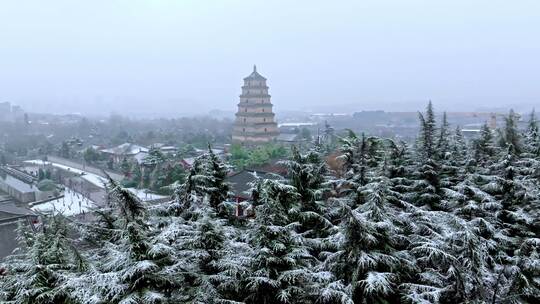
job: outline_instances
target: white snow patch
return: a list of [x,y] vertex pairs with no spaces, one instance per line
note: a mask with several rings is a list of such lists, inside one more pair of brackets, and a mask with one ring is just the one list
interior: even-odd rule
[[151,192],[147,189],[125,188],[129,191],[135,195],[141,200],[144,201],[148,201],[160,199],[167,198],[167,196],[161,195],[156,194]]
[[27,160],[26,163],[34,164],[39,165],[50,165],[73,173],[78,174],[84,179],[100,188],[105,188],[104,184],[108,182],[107,179],[96,174],[85,171],[75,168],[56,163],[40,160]]
[[30,209],[43,213],[62,214],[68,216],[76,215],[88,212],[90,209],[95,207],[95,203],[90,200],[79,193],[74,191],[70,188],[66,188],[63,197],[34,206]]

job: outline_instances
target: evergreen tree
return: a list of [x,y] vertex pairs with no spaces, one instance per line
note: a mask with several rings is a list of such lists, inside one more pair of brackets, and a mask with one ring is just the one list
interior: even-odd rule
[[183,224],[173,228],[175,246],[178,253],[178,258],[183,266],[184,282],[181,289],[182,301],[188,303],[232,303],[243,298],[241,285],[249,266],[246,257],[250,252],[249,246],[245,243],[236,240],[239,231],[233,227],[227,227],[225,221],[217,218],[212,208],[211,209],[205,202],[198,211],[196,220],[191,219]]
[[399,303],[400,296],[399,291],[396,287],[403,278],[408,276],[409,267],[406,252],[400,252],[407,246],[403,239],[402,231],[399,227],[400,221],[390,205],[389,200],[396,195],[389,188],[389,180],[383,179],[368,184],[359,190],[366,199],[365,203],[353,209],[347,204],[342,204],[343,218],[341,222],[341,230],[337,238],[339,242],[339,250],[329,256],[326,263],[337,278],[346,284],[354,303]]
[[122,162],[120,166],[122,173],[125,177],[129,177],[131,173],[131,167],[127,159],[128,158],[123,158]]
[[439,130],[439,135],[436,146],[437,158],[438,159],[447,159],[451,151],[450,146],[450,132],[449,128],[450,126],[447,120],[447,115],[444,111],[441,126]]
[[168,212],[177,216],[183,215],[185,217],[190,217],[195,209],[198,208],[200,203],[204,197],[204,192],[209,182],[208,177],[204,174],[203,161],[202,157],[197,157],[194,161],[187,175],[185,180],[175,191],[173,198],[174,198]]
[[228,212],[223,205],[230,196],[230,186],[226,180],[228,172],[228,168],[213,151],[209,145],[208,151],[206,168],[209,182],[208,186],[206,189],[206,193],[209,197],[210,206],[214,208],[220,215],[226,215]]
[[460,126],[457,126],[452,137],[451,147],[452,157],[456,164],[460,165],[464,165],[467,159],[468,155],[468,149],[466,141],[464,137]]
[[479,137],[473,141],[474,153],[474,157],[477,163],[480,165],[490,164],[492,157],[494,157],[496,153],[496,149],[494,145],[493,139],[493,135],[492,131],[486,123],[481,128]]
[[[146,208],[140,200],[130,192],[122,188],[111,179],[109,195],[114,210],[109,216],[109,228],[101,227],[101,230],[109,229],[113,231],[107,234],[115,237],[102,240],[102,246],[95,249],[94,256],[99,257],[94,263],[95,270],[79,280],[79,284],[89,284],[91,293],[76,294],[81,302],[85,303],[90,300],[86,297],[98,298],[100,302],[111,303],[174,303],[179,296],[175,293],[175,287],[179,286],[181,275],[181,271],[177,269],[172,249],[168,245],[157,241],[155,237],[156,233],[148,223]],[[83,285],[79,286],[75,290],[84,289]]]
[[465,172],[468,158],[467,151],[467,147],[459,126],[457,126],[453,135],[452,134],[448,149],[450,149],[445,153],[445,157],[439,161],[440,169],[439,176],[440,174],[440,186],[447,189],[453,187],[462,180]]
[[70,158],[71,156],[71,148],[67,142],[65,141],[63,142],[62,143],[59,151],[59,155],[64,158]]
[[161,164],[166,161],[166,156],[163,154],[159,148],[152,147],[148,152],[148,155],[144,158],[143,163],[147,166],[149,166],[153,167],[157,165]]
[[392,189],[400,193],[404,193],[408,191],[408,188],[411,184],[410,176],[413,169],[412,165],[413,163],[409,148],[405,142],[401,142],[397,143],[392,140],[387,140],[386,156],[385,157],[381,173],[391,181]]
[[245,280],[248,293],[244,301],[248,303],[311,303],[315,301],[320,291],[316,283],[328,277],[324,272],[318,273],[308,268],[309,260],[313,258],[297,236],[293,228],[294,224],[289,219],[289,210],[294,206],[297,195],[293,187],[282,184],[278,181],[264,180],[259,199],[260,205],[256,207],[257,218],[252,227],[251,243],[254,249],[251,258],[251,271]]
[[3,292],[0,295],[1,303],[48,304],[74,303],[74,299],[64,287],[70,276],[86,269],[86,263],[74,246],[68,236],[68,226],[64,218],[56,216],[44,221],[38,231],[32,231],[22,225],[19,229],[19,239],[21,243],[22,254],[11,257],[6,265],[8,276],[0,281],[0,287]]
[[299,199],[300,205],[297,217],[301,224],[301,232],[306,236],[319,236],[321,231],[331,225],[324,216],[325,208],[321,200],[325,189],[326,165],[318,153],[311,151],[306,154],[301,154],[296,147],[293,147],[291,159],[282,163],[288,168],[288,176],[290,183],[295,189]]
[[507,149],[511,145],[513,148],[513,152],[519,155],[519,154],[523,152],[522,141],[521,135],[517,127],[518,117],[512,109],[509,113],[505,118],[505,125],[503,129],[499,130],[499,143],[502,148]]
[[436,126],[432,104],[430,100],[425,116],[419,112],[420,124],[420,135],[417,144],[415,167],[413,174],[414,182],[409,190],[410,193],[409,198],[420,206],[424,205],[434,210],[439,210],[446,207],[441,204],[441,189],[439,173],[440,167],[435,158],[437,155],[434,138],[436,129]]
[[540,157],[540,133],[536,116],[534,108],[530,115],[525,137],[525,147],[526,151],[536,157]]
[[[342,161],[344,174],[344,178],[338,181],[340,188],[346,191],[352,191],[367,184],[372,177],[373,172],[385,155],[380,148],[381,146],[378,138],[372,137],[368,138],[363,134],[359,139],[353,131],[349,130],[348,137],[341,139],[341,143],[340,152],[343,154],[338,158]],[[357,197],[356,203],[360,203],[361,197]]]
[[426,159],[432,159],[436,157],[436,149],[435,138],[436,128],[435,115],[433,110],[433,106],[431,101],[429,101],[425,115],[419,112],[419,117],[421,125],[420,135],[418,139],[418,148],[419,156]]

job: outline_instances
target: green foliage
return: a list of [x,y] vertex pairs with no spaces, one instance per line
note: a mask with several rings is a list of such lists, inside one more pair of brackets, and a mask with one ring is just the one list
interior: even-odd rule
[[93,148],[91,147],[89,147],[85,149],[83,155],[84,160],[89,163],[92,163],[103,160],[104,158],[104,156]]
[[231,156],[230,162],[237,170],[264,165],[270,161],[276,159],[284,158],[287,154],[287,149],[280,145],[271,144],[267,144],[262,146],[252,147],[245,147],[238,144],[232,145],[230,150]]
[[12,256],[6,266],[10,276],[0,281],[0,299],[4,303],[34,303],[39,304],[72,303],[72,296],[64,289],[64,285],[73,273],[84,271],[86,267],[86,263],[74,247],[69,237],[68,225],[64,218],[58,216],[45,220],[38,231],[33,231],[24,226],[19,227],[19,239],[24,250],[21,254]]
[[310,141],[308,140],[312,140],[312,136],[311,132],[307,127],[306,129],[305,127],[300,130],[300,136],[304,139]]
[[58,153],[59,153],[60,156],[64,158],[71,158],[72,154],[73,153],[71,148],[69,144],[65,141],[63,142],[62,142],[61,146]]
[[53,181],[49,179],[43,179],[38,182],[37,186],[40,191],[54,191],[56,188],[56,183]]
[[504,128],[499,130],[499,143],[502,148],[506,148],[512,145],[513,149],[517,155],[524,151],[522,144],[522,136],[518,130],[517,125],[518,118],[516,114],[512,109],[509,113],[505,118],[505,124]]
[[144,158],[143,163],[148,166],[155,166],[161,164],[166,161],[166,157],[161,151],[159,148],[151,148],[148,153],[148,155]]
[[429,159],[435,157],[435,137],[436,127],[435,116],[433,108],[431,101],[428,104],[425,114],[419,113],[420,126],[421,128],[420,135],[418,139],[419,142],[418,147],[418,151],[421,156]]

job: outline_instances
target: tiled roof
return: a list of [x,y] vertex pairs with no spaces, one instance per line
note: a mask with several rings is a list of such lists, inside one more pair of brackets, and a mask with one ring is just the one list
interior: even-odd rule
[[254,67],[253,72],[247,77],[243,79],[246,80],[266,80],[266,78],[265,78],[257,72],[255,64]]
[[245,199],[249,199],[250,197],[249,191],[251,187],[249,184],[253,182],[258,178],[269,179],[276,179],[275,175],[271,173],[262,171],[257,171],[243,170],[233,174],[228,177],[228,181],[231,185],[231,189],[236,197],[244,198]]

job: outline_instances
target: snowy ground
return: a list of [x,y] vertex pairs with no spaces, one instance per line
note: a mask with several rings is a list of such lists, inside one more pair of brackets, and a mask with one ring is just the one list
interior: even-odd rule
[[143,201],[148,201],[160,199],[165,198],[168,196],[159,195],[154,193],[148,192],[149,191],[145,189],[127,188],[125,189],[128,190],[134,194],[140,199]]
[[84,179],[100,188],[105,188],[104,183],[106,183],[107,179],[96,174],[85,171],[71,167],[56,163],[40,160],[28,160],[24,162],[27,163],[41,165],[50,165],[73,173],[78,174]]
[[31,209],[38,212],[45,213],[62,214],[68,216],[76,215],[89,212],[91,208],[95,207],[94,203],[80,194],[68,188],[66,188],[64,193],[64,197],[33,206]]
[[[43,166],[48,165],[56,167],[69,172],[73,172],[74,174],[78,174],[82,178],[102,189],[106,188],[103,184],[108,182],[106,178],[90,172],[64,165],[52,162],[39,160],[29,160],[24,162],[26,163]],[[143,201],[149,201],[166,198],[167,196],[160,195],[150,192],[146,189],[126,188],[130,191]]]

